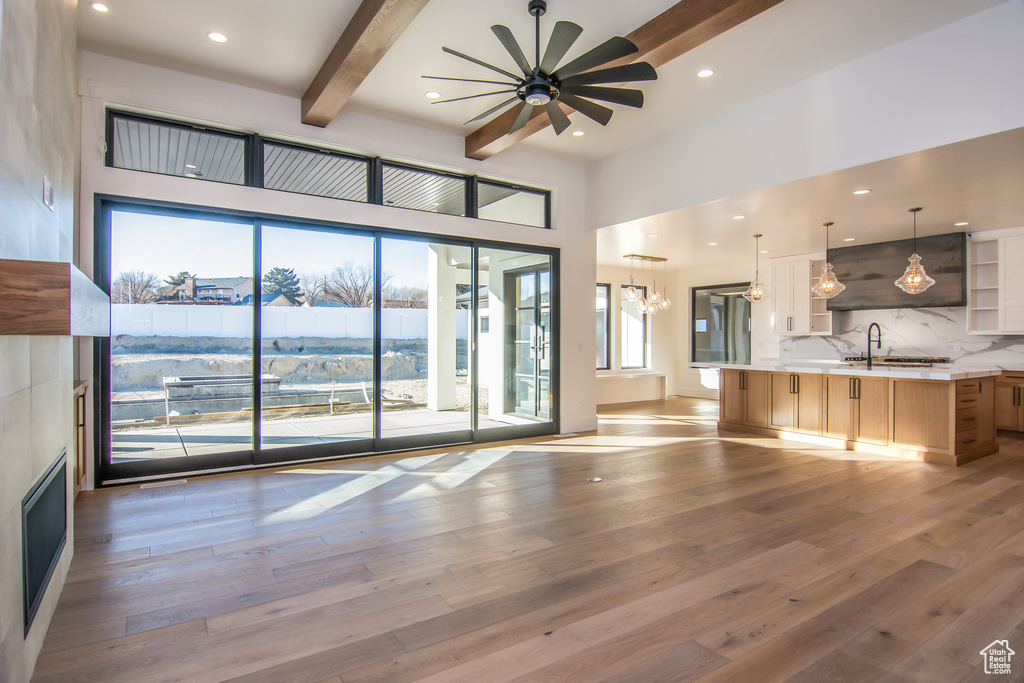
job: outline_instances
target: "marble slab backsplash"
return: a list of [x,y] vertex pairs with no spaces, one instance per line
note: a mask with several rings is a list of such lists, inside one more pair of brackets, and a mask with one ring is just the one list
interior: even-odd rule
[[942,307],[938,308],[902,309],[833,312],[833,336],[780,337],[779,358],[793,358],[835,360],[865,354],[867,349],[867,329],[872,322],[877,322],[881,329],[882,350],[873,350],[875,355],[948,357],[954,361],[994,365],[1011,369],[1024,369],[1024,335],[988,336],[968,335],[966,323],[966,307]]

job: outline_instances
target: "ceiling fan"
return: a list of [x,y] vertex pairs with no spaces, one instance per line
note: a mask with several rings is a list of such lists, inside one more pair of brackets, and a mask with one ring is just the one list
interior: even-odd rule
[[547,10],[546,0],[529,0],[528,11],[535,18],[536,26],[535,66],[531,66],[510,29],[502,25],[493,25],[491,29],[522,72],[521,76],[447,47],[441,48],[446,52],[501,74],[509,80],[505,81],[423,76],[430,79],[504,85],[506,89],[433,102],[437,104],[509,93],[514,93],[510,98],[466,122],[470,123],[481,120],[519,101],[519,112],[508,134],[514,133],[526,125],[535,107],[543,106],[557,134],[561,134],[571,123],[558,101],[603,125],[607,125],[613,113],[611,109],[591,100],[596,100],[640,108],[644,101],[642,90],[599,86],[605,84],[657,80],[656,70],[649,63],[641,62],[601,69],[596,68],[638,52],[637,46],[625,38],[616,36],[562,66],[556,67],[582,32],[582,28],[572,22],[560,21],[555,24],[542,59],[540,51],[540,18]]

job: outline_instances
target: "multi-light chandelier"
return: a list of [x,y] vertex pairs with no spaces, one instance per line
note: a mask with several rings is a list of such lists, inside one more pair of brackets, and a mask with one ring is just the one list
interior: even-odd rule
[[[672,302],[664,292],[658,290],[656,270],[658,262],[662,264],[663,276],[663,287],[667,288],[667,275],[666,266],[667,258],[634,254],[630,254],[623,257],[630,259],[630,285],[626,289],[624,295],[627,300],[635,303],[638,311],[642,314],[649,314],[654,315],[661,311],[669,309]],[[649,295],[646,283],[645,264],[650,264],[652,285]],[[640,263],[640,275],[639,284],[635,279],[636,262]]]

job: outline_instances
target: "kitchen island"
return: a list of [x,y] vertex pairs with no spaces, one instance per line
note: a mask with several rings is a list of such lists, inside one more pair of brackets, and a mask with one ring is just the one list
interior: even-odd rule
[[827,446],[958,466],[998,451],[995,420],[996,377],[1002,372],[998,368],[945,365],[929,367],[894,367],[868,368],[834,363],[795,360],[752,364],[696,363],[692,367],[719,367],[720,430],[732,430],[804,441]]

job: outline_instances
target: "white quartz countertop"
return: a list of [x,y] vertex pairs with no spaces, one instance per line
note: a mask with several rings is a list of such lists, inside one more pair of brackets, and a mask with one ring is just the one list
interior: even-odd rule
[[1003,369],[992,365],[960,364],[941,364],[928,367],[885,367],[876,365],[870,370],[863,365],[846,365],[837,361],[785,359],[759,361],[747,364],[723,362],[689,363],[692,368],[725,368],[742,370],[779,372],[812,373],[857,376],[874,376],[913,379],[938,380],[956,380],[999,375]]

